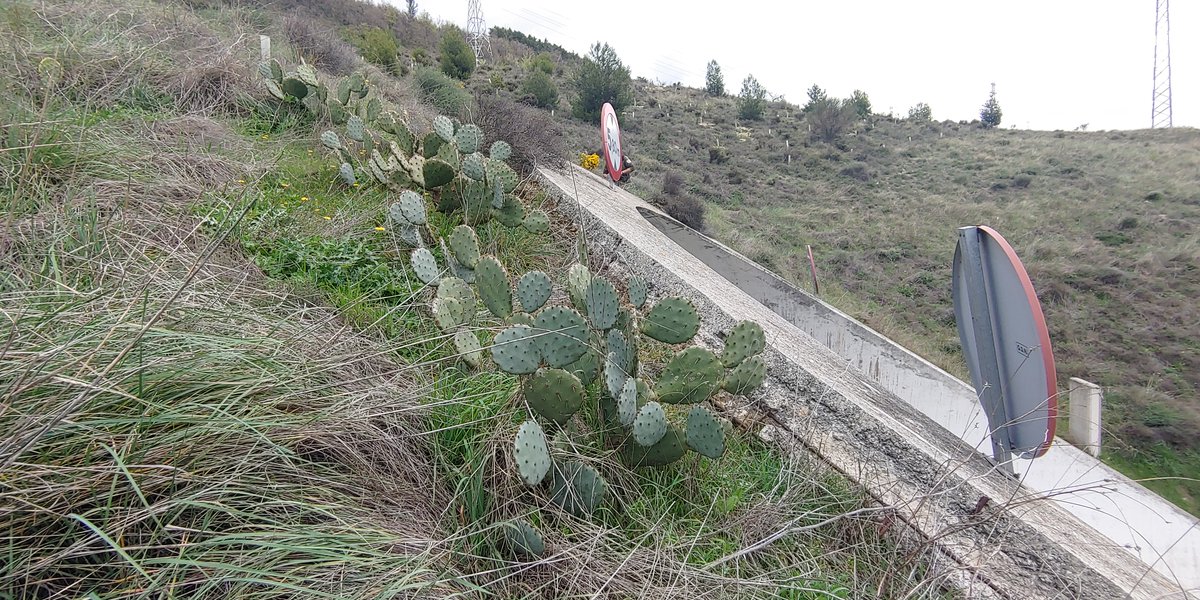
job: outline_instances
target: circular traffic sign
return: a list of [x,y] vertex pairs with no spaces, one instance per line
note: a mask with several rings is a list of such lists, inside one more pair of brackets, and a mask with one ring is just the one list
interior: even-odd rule
[[615,111],[609,102],[603,105],[601,112],[601,135],[604,158],[608,174],[614,182],[619,181],[623,165],[621,160],[622,154],[620,129]]

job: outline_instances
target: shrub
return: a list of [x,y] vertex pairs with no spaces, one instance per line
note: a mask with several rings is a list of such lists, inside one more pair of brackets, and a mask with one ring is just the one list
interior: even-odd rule
[[752,75],[748,75],[744,81],[741,92],[739,96],[739,115],[741,119],[756,120],[761,120],[765,107],[765,102],[766,90]]
[[663,193],[669,196],[679,195],[681,193],[684,180],[679,174],[673,171],[668,171],[663,175],[662,189]]
[[412,58],[418,65],[427,66],[432,64],[431,60],[425,49],[421,48],[417,48],[412,51]]
[[808,119],[813,128],[813,135],[828,143],[836,140],[854,120],[856,116],[855,107],[851,102],[837,99],[827,99],[816,103],[812,106]]
[[467,43],[461,31],[452,27],[443,35],[440,47],[440,63],[442,71],[447,75],[462,80],[467,79],[475,69],[476,61],[473,51]]
[[531,71],[540,71],[547,75],[553,75],[558,68],[552,56],[547,52],[542,52],[530,58],[528,68]]
[[980,122],[984,128],[988,129],[996,127],[1000,125],[1002,116],[1002,112],[995,97],[995,90],[993,85],[989,98],[982,108],[980,115]]
[[700,201],[690,196],[675,195],[665,197],[663,201],[664,209],[669,215],[691,228],[698,231],[704,231],[705,205]]
[[929,105],[922,102],[910,108],[908,112],[908,119],[915,122],[930,122],[932,119],[931,109]]
[[345,75],[352,71],[357,64],[357,53],[334,32],[314,24],[313,19],[297,16],[289,16],[284,21],[283,26],[284,36],[297,52],[308,61],[335,75]]
[[711,147],[709,150],[709,163],[724,164],[730,159],[730,153],[728,149],[723,147]]
[[528,174],[536,164],[547,164],[556,166],[568,157],[562,130],[552,117],[545,111],[521,104],[497,95],[487,94],[476,97],[479,109],[474,121],[488,136],[487,144],[494,140],[504,140],[512,146],[512,155],[508,162],[515,169],[524,174]]
[[542,108],[552,108],[557,106],[559,97],[557,88],[547,74],[541,70],[534,70],[525,81],[521,89],[522,93],[529,97],[533,104]]
[[607,44],[595,43],[574,80],[574,86],[578,96],[572,108],[575,118],[590,122],[598,122],[601,108],[605,102],[611,103],[614,109],[619,111],[632,102],[632,85],[629,68],[622,63],[613,49]]
[[436,69],[429,67],[417,69],[416,78],[417,85],[425,102],[444,114],[461,117],[465,116],[471,107],[472,101],[471,95],[457,82]]
[[859,118],[865,119],[871,115],[871,104],[867,95],[863,90],[854,90],[849,101]]
[[817,107],[818,104],[829,100],[827,93],[821,88],[815,84],[807,90],[808,99],[809,99],[803,109],[804,112],[809,112]]
[[709,95],[719,97],[725,95],[725,87],[722,72],[717,62],[713,60],[707,64],[706,79],[706,91]]
[[364,60],[377,65],[393,74],[400,74],[399,53],[399,48],[394,35],[390,31],[377,27],[362,26],[348,30],[348,38],[358,49]]

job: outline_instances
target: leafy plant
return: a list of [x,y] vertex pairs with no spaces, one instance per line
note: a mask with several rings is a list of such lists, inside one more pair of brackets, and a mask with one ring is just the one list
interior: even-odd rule
[[817,107],[820,103],[827,102],[829,98],[826,92],[816,84],[813,84],[807,91],[808,101],[803,108],[803,112],[809,112]]
[[472,97],[460,84],[437,69],[427,67],[418,69],[415,74],[417,86],[426,102],[445,114],[460,116],[465,115],[472,104]]
[[871,114],[872,107],[867,94],[861,90],[854,90],[848,102],[853,108],[858,117],[864,119],[868,118]]
[[994,128],[1000,125],[1002,116],[1002,111],[996,99],[994,84],[988,98],[983,106],[980,113],[980,122],[983,127],[987,129]]
[[399,74],[400,70],[399,57],[399,47],[395,37],[392,32],[376,26],[363,26],[349,30],[347,36],[359,51],[363,59],[379,66],[394,74]]
[[553,108],[557,106],[559,97],[558,90],[548,75],[543,70],[533,70],[523,84],[521,90],[532,101],[531,103],[541,108]]
[[614,109],[619,111],[632,102],[632,85],[629,68],[621,62],[614,49],[607,44],[595,43],[573,81],[577,97],[572,107],[575,118],[591,122],[598,121],[601,108],[605,102],[611,103]]
[[761,119],[765,110],[766,100],[765,102],[766,90],[752,75],[748,75],[743,82],[738,104],[739,108],[739,115],[742,119],[757,120]]
[[706,92],[712,96],[719,97],[725,95],[725,88],[723,76],[720,68],[718,64],[715,60],[711,60],[707,65],[706,74]]
[[915,105],[908,110],[908,119],[915,122],[927,122],[931,121],[932,115],[930,106],[927,104],[922,102]]
[[467,43],[465,38],[459,29],[452,27],[443,35],[440,47],[440,65],[443,73],[451,77],[462,80],[467,79],[476,68],[476,58],[472,49]]

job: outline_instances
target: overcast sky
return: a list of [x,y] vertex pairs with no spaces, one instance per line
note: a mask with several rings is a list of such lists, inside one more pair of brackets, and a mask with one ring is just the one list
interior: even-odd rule
[[[845,97],[857,88],[867,92],[876,112],[903,115],[917,102],[930,103],[935,119],[975,120],[994,81],[1005,127],[1069,130],[1086,123],[1089,129],[1133,129],[1149,127],[1153,64],[1155,0],[849,0],[814,2],[774,2],[751,0],[733,2],[482,0],[482,12],[488,26],[501,25],[547,40],[583,55],[596,40],[610,43],[635,76],[703,88],[705,67],[710,58],[720,63],[728,92],[736,94],[745,75],[752,74],[774,95],[784,94],[790,102],[804,104],[805,90],[815,82],[834,96]],[[1175,1],[1171,13],[1174,125],[1200,127],[1200,0]],[[418,7],[438,20],[467,25],[467,0],[418,0]]]

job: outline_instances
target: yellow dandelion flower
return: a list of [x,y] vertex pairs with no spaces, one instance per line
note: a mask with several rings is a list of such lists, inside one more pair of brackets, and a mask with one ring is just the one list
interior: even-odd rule
[[358,187],[361,185],[357,182],[356,181],[353,185],[353,187]]
[[291,185],[285,182],[280,182],[280,187],[287,189]]
[[243,185],[247,182],[243,179],[240,179],[236,181],[239,184],[243,184]]
[[327,221],[332,219],[332,217],[328,215],[323,216],[324,220],[328,220]]
[[374,229],[379,232],[385,231],[385,228],[381,226],[376,226]]
[[300,199],[300,201],[305,202],[309,200],[310,199],[306,196],[301,196]]

